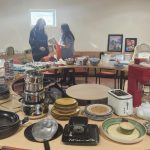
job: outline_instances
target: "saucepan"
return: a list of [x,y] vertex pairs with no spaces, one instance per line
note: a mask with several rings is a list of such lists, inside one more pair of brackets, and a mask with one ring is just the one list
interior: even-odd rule
[[48,119],[44,119],[40,121],[33,125],[32,130],[32,134],[35,140],[40,142],[44,142],[44,146],[45,150],[50,150],[49,140],[51,140],[53,136],[54,136],[57,131],[58,127],[58,124],[56,120],[47,118]]
[[0,139],[3,139],[8,137],[14,134],[15,133],[16,133],[20,126],[29,120],[28,117],[26,117],[22,120],[20,120],[18,115],[16,113],[7,111],[0,110]]

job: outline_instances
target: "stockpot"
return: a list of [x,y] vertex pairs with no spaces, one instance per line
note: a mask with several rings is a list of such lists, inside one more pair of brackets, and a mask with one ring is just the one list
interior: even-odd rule
[[38,83],[43,84],[43,79],[44,75],[41,73],[35,70],[28,70],[30,71],[26,71],[25,82],[28,83],[35,83],[33,84]]
[[23,98],[25,103],[28,104],[33,104],[42,103],[44,101],[45,97],[45,92],[46,91],[42,90],[38,92],[31,92],[25,91],[24,94]]

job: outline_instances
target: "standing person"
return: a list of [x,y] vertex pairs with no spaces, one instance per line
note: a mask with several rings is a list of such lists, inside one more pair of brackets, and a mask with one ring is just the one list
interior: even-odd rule
[[[62,24],[61,27],[61,32],[62,34],[60,42],[61,52],[61,56],[63,60],[67,59],[68,58],[73,58],[74,54],[74,43],[75,39],[73,33],[72,33],[68,24]],[[64,83],[66,83],[66,77],[68,76],[70,72],[68,71],[71,69],[64,69],[63,76],[63,78],[61,82]],[[73,77],[74,76],[70,76],[70,78],[68,82],[70,85],[70,82],[74,82],[72,83],[76,84],[74,83],[75,81]]]
[[65,59],[73,57],[74,53],[74,41],[75,39],[73,34],[70,29],[68,24],[62,24],[61,27],[61,32],[62,34],[60,42],[61,50],[62,59]]
[[38,20],[36,24],[33,28],[30,33],[29,42],[32,49],[33,60],[36,61],[40,61],[42,57],[47,56],[49,54],[48,45],[48,37],[46,33],[44,27],[45,29],[46,24],[45,20],[41,18],[39,19]]

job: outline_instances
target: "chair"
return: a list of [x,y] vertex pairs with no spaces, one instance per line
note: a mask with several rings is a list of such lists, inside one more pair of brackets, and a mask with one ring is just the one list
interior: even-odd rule
[[[82,77],[83,78],[84,76],[85,80],[85,83],[88,83],[89,69],[90,68],[85,68],[81,66],[80,67],[76,67],[74,70],[75,77]],[[81,56],[78,55],[74,55],[74,59],[76,59],[76,58]]]
[[[44,74],[44,81],[43,81],[45,85],[46,85],[52,82],[56,82],[60,77],[61,75],[59,71],[58,73],[58,69],[53,69],[55,70],[49,70],[41,72]],[[51,61],[55,61],[55,58],[51,56],[52,57],[48,56],[46,56],[42,58],[41,61],[46,62]]]
[[[97,79],[99,79],[99,85],[100,83],[100,79],[103,78],[107,78],[114,79],[114,88],[116,88],[116,81],[118,77],[118,71],[114,69],[106,69],[108,68],[104,69],[100,68],[98,72],[97,73],[97,69],[95,69],[95,73],[96,81],[97,84]],[[102,52],[100,54],[100,58],[101,60],[101,56],[105,54],[106,53]]]
[[84,77],[85,79],[85,83],[88,83],[89,69],[89,68],[78,67],[76,68],[75,69],[75,77]]

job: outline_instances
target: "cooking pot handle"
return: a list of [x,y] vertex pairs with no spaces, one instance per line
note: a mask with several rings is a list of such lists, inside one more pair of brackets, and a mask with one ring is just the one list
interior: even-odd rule
[[19,100],[17,101],[22,102],[24,98],[19,98]]
[[22,125],[27,122],[29,121],[29,117],[24,117],[24,119],[20,121],[20,125]]
[[50,146],[48,142],[49,141],[44,141],[44,146],[45,150],[50,150]]

